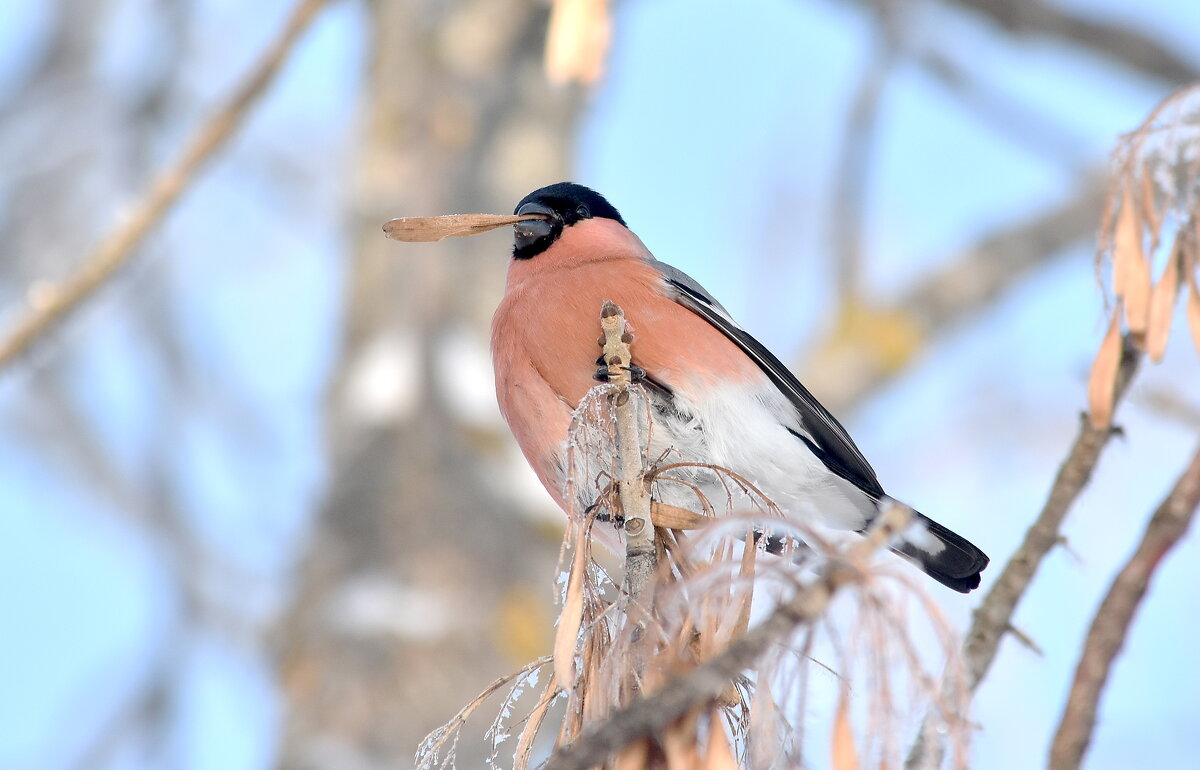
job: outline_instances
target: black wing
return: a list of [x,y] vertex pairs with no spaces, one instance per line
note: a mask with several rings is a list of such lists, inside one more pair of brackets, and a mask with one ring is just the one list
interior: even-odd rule
[[788,399],[796,410],[803,432],[791,432],[806,443],[831,472],[852,483],[873,498],[878,499],[885,495],[874,471],[844,428],[770,351],[734,322],[725,309],[693,279],[672,266],[656,261],[655,266],[662,273],[672,298],[703,318],[741,348],[762,370],[772,382]]

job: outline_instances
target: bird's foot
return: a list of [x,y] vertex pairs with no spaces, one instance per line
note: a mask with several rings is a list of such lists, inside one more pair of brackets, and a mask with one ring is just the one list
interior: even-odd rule
[[591,518],[598,522],[611,523],[618,529],[622,528],[624,524],[624,517],[619,513],[612,510],[610,506],[606,505],[604,499],[595,502],[586,508],[584,512],[584,519]]
[[[606,383],[611,381],[612,375],[610,368],[602,356],[597,361],[597,366],[593,378],[598,381]],[[629,366],[618,367],[629,372],[630,378],[632,383],[642,383],[647,377],[647,372],[641,367],[631,362]]]

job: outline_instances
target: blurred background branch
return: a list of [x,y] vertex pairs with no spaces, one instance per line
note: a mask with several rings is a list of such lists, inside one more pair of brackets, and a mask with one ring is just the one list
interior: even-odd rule
[[132,254],[150,230],[158,224],[189,185],[197,172],[225,143],[236,130],[246,112],[268,88],[296,42],[328,0],[304,0],[297,4],[280,35],[268,48],[243,83],[189,141],[178,160],[157,176],[144,195],[78,267],[61,283],[34,283],[29,291],[30,312],[16,322],[10,332],[0,339],[0,368],[4,368],[62,320],[117,271]]
[[1098,56],[1112,59],[1134,70],[1175,83],[1183,83],[1200,78],[1200,66],[1175,53],[1160,41],[1125,26],[1095,20],[1043,0],[1005,0],[999,3],[988,0],[947,0],[953,4],[988,17],[1004,29],[1021,36],[1050,36],[1086,48]]
[[[292,599],[276,630],[276,647],[290,707],[281,765],[285,767],[388,766],[411,757],[419,740],[470,698],[483,680],[545,650],[551,632],[547,582],[557,554],[557,536],[518,514],[490,478],[497,472],[475,458],[498,444],[501,426],[463,418],[451,379],[471,375],[457,370],[465,353],[486,357],[486,348],[462,351],[464,322],[486,329],[487,312],[478,300],[502,286],[506,233],[452,241],[404,255],[380,234],[380,223],[399,214],[435,214],[494,210],[498,200],[510,205],[542,180],[567,175],[564,152],[576,107],[570,91],[551,91],[539,75],[548,11],[538,0],[424,6],[388,0],[370,6],[371,60],[362,140],[357,151],[356,189],[340,350],[326,423],[332,477]],[[483,766],[483,741],[463,739],[462,766]],[[469,387],[492,399],[486,368]]]

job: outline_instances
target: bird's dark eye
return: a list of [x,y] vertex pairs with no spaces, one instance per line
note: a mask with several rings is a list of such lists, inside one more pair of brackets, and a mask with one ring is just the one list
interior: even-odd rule
[[581,219],[586,219],[591,217],[590,211],[586,204],[581,204],[576,211],[577,216]]

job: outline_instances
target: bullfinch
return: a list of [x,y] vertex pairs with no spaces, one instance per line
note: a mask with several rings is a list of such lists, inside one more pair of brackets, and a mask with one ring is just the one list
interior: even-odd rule
[[[536,190],[519,201],[514,214],[540,217],[514,223],[514,245],[503,298],[492,320],[491,345],[499,406],[523,453],[544,486],[564,510],[583,510],[595,500],[596,488],[574,483],[576,500],[567,489],[571,463],[568,435],[574,411],[597,381],[598,312],[605,299],[622,307],[633,335],[631,367],[649,397],[649,458],[673,464],[672,478],[655,481],[651,491],[656,500],[700,513],[730,496],[730,483],[711,467],[730,469],[749,481],[786,515],[841,530],[864,531],[888,498],[875,473],[845,429],[771,352],[740,327],[713,296],[685,273],[655,258],[604,196],[580,184],[558,183]],[[989,559],[976,545],[919,513],[918,522],[893,548],[941,583],[963,594],[977,587]]]

